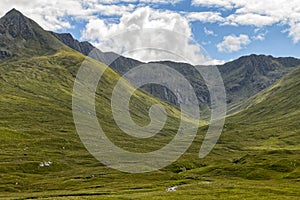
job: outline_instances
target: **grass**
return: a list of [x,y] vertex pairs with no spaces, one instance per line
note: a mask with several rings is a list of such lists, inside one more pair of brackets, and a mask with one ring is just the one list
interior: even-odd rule
[[[160,170],[143,174],[128,174],[106,167],[89,154],[81,142],[75,130],[72,114],[72,90],[76,73],[84,58],[81,54],[68,50],[61,50],[54,55],[27,58],[0,64],[0,198],[9,199],[41,198],[50,199],[194,199],[299,199],[300,193],[299,124],[300,120],[298,115],[300,70],[296,70],[275,85],[249,100],[244,110],[228,118],[220,140],[212,152],[204,160],[197,157],[207,126],[202,122],[195,141],[188,150],[179,160]],[[97,115],[107,135],[116,145],[131,151],[147,152],[160,148],[170,141],[177,131],[180,112],[175,108],[140,91],[135,92],[130,104],[133,120],[142,125],[149,123],[148,109],[150,105],[160,103],[164,105],[169,116],[166,125],[159,135],[145,140],[133,138],[122,133],[113,120],[110,107],[110,94],[120,76],[108,68],[99,84],[105,87],[98,87],[96,102]],[[167,193],[165,189],[175,185],[179,186],[176,192]],[[48,161],[54,162],[48,167],[42,167],[38,164]],[[89,60],[97,67],[104,68],[102,64]],[[124,80],[124,87],[129,90],[132,86]]]

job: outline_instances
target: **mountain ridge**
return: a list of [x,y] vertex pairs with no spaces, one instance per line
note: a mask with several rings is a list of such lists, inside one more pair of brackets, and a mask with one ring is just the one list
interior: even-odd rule
[[[292,57],[279,57],[277,58],[270,55],[262,55],[250,54],[252,55],[243,56],[233,61],[228,62],[222,65],[217,66],[223,78],[227,94],[228,95],[227,102],[232,108],[236,104],[247,99],[265,89],[273,84],[296,67],[300,66],[300,60]],[[210,101],[209,94],[202,78],[191,64],[169,61],[154,61],[150,64],[164,64],[178,71],[186,77],[191,83],[194,88],[199,101],[200,107],[204,112],[208,112]],[[115,54],[111,57],[114,59],[106,59],[108,53],[104,53],[99,50],[102,56],[99,61],[109,65],[115,71],[122,75],[135,67],[147,63],[145,63]],[[154,96],[170,103],[176,106],[178,106],[180,102],[178,102],[179,96],[177,96],[166,88],[156,85],[146,85],[141,88]],[[70,37],[69,41],[75,41],[70,44],[66,43],[69,47],[87,44],[87,42],[82,43],[76,40],[70,35],[67,36]],[[86,52],[81,52],[85,55],[89,54]],[[65,39],[61,39],[62,43]]]

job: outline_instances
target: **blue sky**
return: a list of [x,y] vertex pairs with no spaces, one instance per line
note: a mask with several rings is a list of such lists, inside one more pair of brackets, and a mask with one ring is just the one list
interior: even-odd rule
[[[60,32],[69,32],[79,40],[85,40],[89,41],[102,50],[122,53],[121,49],[126,51],[147,46],[164,48],[167,52],[173,50],[178,54],[188,57],[195,64],[200,63],[204,60],[194,58],[200,53],[193,45],[189,45],[187,40],[181,37],[172,37],[169,32],[162,33],[165,38],[149,41],[149,37],[153,38],[156,36],[143,32],[134,32],[138,35],[122,35],[122,41],[126,40],[129,44],[120,45],[120,38],[112,43],[103,42],[103,39],[127,30],[146,28],[166,29],[186,36],[189,40],[193,40],[203,47],[211,58],[217,63],[224,61],[229,61],[248,54],[261,54],[272,55],[277,57],[286,56],[300,57],[299,43],[300,39],[300,3],[296,0],[287,1],[281,0],[274,1],[270,0],[191,0],[187,1],[175,0],[137,0],[71,0],[59,1],[33,0],[30,4],[17,0],[5,0],[0,2],[2,16],[13,7],[36,21],[45,29]],[[145,53],[136,53],[130,57],[147,61]],[[158,59],[173,59],[160,53]],[[132,41],[139,37],[138,42]],[[184,46],[184,51],[180,48]]]

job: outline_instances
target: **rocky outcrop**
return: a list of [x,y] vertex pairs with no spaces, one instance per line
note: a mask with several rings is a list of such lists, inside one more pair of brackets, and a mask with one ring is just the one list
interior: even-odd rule
[[10,52],[6,51],[1,51],[0,49],[0,59],[3,59],[11,57],[12,55]]
[[72,35],[69,33],[60,33],[50,32],[50,33],[66,45],[75,50],[82,53],[82,54],[87,55],[95,48],[93,45],[88,42],[79,42],[78,40],[74,39]]

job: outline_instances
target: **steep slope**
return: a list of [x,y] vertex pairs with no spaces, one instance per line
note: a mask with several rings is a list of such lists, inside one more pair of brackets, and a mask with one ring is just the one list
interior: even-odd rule
[[300,150],[300,123],[299,125],[300,117],[300,70],[298,67],[275,84],[246,101],[243,106],[243,110],[227,119],[227,124],[224,133],[220,142],[221,146],[225,146],[242,151],[247,152],[247,156],[238,158],[235,161],[239,168],[246,167],[252,167],[255,162],[257,167],[255,174],[263,178],[274,177],[289,179],[300,179],[300,160],[299,156]]
[[300,60],[295,58],[275,58],[271,56],[257,55],[251,55],[242,57],[234,61],[227,63],[222,66],[219,66],[219,69],[223,77],[227,92],[228,96],[228,103],[232,104],[240,102],[256,94],[270,86],[280,79],[289,72],[300,65]]
[[[235,105],[243,101],[244,101],[270,86],[292,70],[300,65],[300,60],[292,57],[282,58],[275,58],[271,56],[257,55],[250,55],[248,56],[244,56],[238,59],[219,66],[218,67],[223,78],[227,96],[227,102],[231,107],[235,107],[234,110],[238,111],[239,106]],[[199,101],[200,107],[204,112],[208,110],[208,106],[210,101],[209,94],[201,75],[195,70],[193,66],[185,63],[179,63],[168,61],[161,62],[152,62],[152,64],[164,64],[178,71],[188,79],[194,88]],[[100,57],[100,61],[107,64],[118,73],[122,75],[137,66],[144,64],[144,63],[112,53],[104,53],[99,50]],[[182,99],[178,94],[174,94],[166,88],[156,85],[151,84],[143,87],[144,90],[157,97],[174,105],[177,105]],[[79,42],[70,35],[68,34],[54,34],[64,43],[70,47],[86,55],[88,55],[87,51],[81,49],[80,46],[85,46],[87,42]],[[89,44],[88,50],[92,48]]]
[[252,133],[254,137],[264,137],[268,139],[262,143],[258,142],[254,145],[263,148],[271,148],[278,149],[282,148],[291,149],[300,149],[299,143],[300,139],[299,129],[300,125],[299,123],[300,117],[299,115],[300,111],[300,94],[299,90],[300,86],[300,68],[294,70],[275,84],[251,98],[241,104],[240,104],[242,111],[229,118],[228,121],[233,121],[247,125],[251,124],[253,125],[252,129],[260,130]]
[[[261,92],[233,106],[229,112],[233,114],[237,112],[242,111],[253,109],[257,109],[258,110],[257,106],[267,102],[272,101],[268,108],[272,107],[272,113],[268,113],[272,118],[277,115],[279,111],[283,111],[287,113],[290,111],[297,111],[297,98],[298,94],[297,87],[298,81],[297,73],[299,70],[299,68],[294,69],[294,70],[271,86],[265,89]],[[279,105],[274,105],[274,100],[280,100],[280,103],[276,103]],[[263,112],[259,112],[260,114],[267,113]],[[294,102],[294,97],[296,98]],[[263,116],[258,116],[261,117]]]

